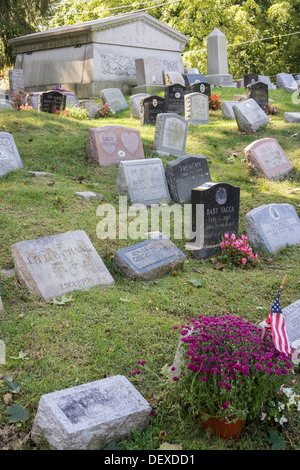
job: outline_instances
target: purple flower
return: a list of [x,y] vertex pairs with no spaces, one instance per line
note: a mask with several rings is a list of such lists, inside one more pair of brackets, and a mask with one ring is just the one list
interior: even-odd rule
[[226,410],[230,404],[230,401],[225,401],[227,402],[223,403],[222,408],[224,410]]

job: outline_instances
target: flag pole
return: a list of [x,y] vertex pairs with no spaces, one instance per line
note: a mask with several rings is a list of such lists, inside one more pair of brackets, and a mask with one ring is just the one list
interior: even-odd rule
[[[279,290],[280,292],[282,291],[287,278],[287,274],[286,273],[282,280]],[[266,327],[264,327],[263,332],[261,338],[261,340],[263,340],[265,336],[266,331]]]

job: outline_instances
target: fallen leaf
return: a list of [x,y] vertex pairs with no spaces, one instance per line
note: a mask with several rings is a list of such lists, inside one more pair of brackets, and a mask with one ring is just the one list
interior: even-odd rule
[[182,445],[178,444],[170,444],[166,442],[164,442],[159,448],[158,450],[169,450],[167,451],[174,450],[182,450]]
[[28,410],[25,408],[19,405],[14,404],[11,407],[7,409],[6,413],[10,415],[9,418],[9,422],[12,423],[20,422],[24,422],[28,419],[29,415]]
[[192,286],[197,287],[202,287],[203,283],[203,281],[198,279],[190,279],[192,280],[188,280],[188,283],[192,284]]
[[201,268],[193,267],[192,270],[201,274],[205,273],[204,272]]
[[12,394],[10,393],[8,393],[3,396],[3,401],[5,405],[10,406],[13,404]]
[[12,359],[19,360],[19,359],[24,360],[22,359],[26,360],[24,359],[28,360],[30,358],[26,357],[27,355],[27,353],[25,353],[22,351],[20,351],[18,356],[14,357],[15,356],[8,356]]
[[222,269],[226,267],[226,263],[217,263],[214,265],[214,269],[218,270]]
[[71,296],[67,297],[65,294],[60,298],[54,298],[52,301],[53,305],[63,305],[70,302],[74,301],[74,298]]

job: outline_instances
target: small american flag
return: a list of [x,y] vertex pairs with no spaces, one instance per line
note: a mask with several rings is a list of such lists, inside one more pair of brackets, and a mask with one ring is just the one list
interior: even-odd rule
[[285,325],[284,316],[281,307],[279,298],[280,298],[281,291],[279,290],[275,300],[271,308],[270,313],[265,322],[271,326],[272,336],[274,345],[277,350],[284,353],[288,355],[292,353],[292,350],[288,338]]

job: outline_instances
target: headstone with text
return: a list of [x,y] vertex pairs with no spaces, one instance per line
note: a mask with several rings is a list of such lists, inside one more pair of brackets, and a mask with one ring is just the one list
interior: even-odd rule
[[163,62],[160,58],[152,56],[137,58],[135,60],[135,65],[136,79],[137,85],[132,90],[132,94],[147,93],[153,95],[164,90],[164,78],[163,71],[164,67]]
[[129,107],[127,102],[123,94],[120,89],[116,88],[109,88],[101,90],[100,95],[103,104],[108,104],[113,111],[117,112],[121,110],[126,109]]
[[39,402],[37,413],[34,420],[31,433],[32,440],[37,443],[45,438],[53,450],[102,450],[108,442],[128,437],[132,431],[140,432],[149,425],[151,406],[125,376],[117,375],[96,381],[42,395]]
[[158,114],[165,112],[165,100],[163,97],[156,95],[152,95],[147,97],[140,99],[140,125],[144,125],[156,123],[156,119]]
[[268,103],[268,85],[262,82],[253,82],[247,85],[247,98],[250,99],[254,99],[260,107],[264,110],[265,107]]
[[248,145],[244,150],[247,163],[251,173],[260,177],[265,177],[276,180],[286,176],[294,167],[278,143],[276,139],[270,138],[264,138],[255,141]]
[[240,188],[226,183],[220,183],[208,182],[198,187],[192,189],[192,226],[191,245],[187,248],[192,250],[193,256],[198,259],[208,257],[219,251],[221,242],[225,233],[234,234],[238,234],[239,222]]
[[259,81],[258,80],[258,74],[254,73],[248,73],[244,74],[244,87],[247,89],[248,84]]
[[199,82],[191,84],[190,89],[191,93],[195,93],[196,92],[201,93],[209,97],[211,96],[211,86],[209,83],[205,82]]
[[109,286],[114,284],[114,280],[85,232],[81,230],[78,230],[56,235],[52,235],[37,239],[18,242],[11,246],[12,255],[15,265],[16,272],[19,278],[33,294],[47,301],[65,294],[77,289],[82,290],[97,286]]
[[63,111],[66,107],[66,97],[62,92],[55,90],[48,90],[50,91],[41,92],[39,95],[39,103],[38,110],[43,112],[54,113],[58,111]]
[[179,114],[184,113],[184,97],[186,93],[186,87],[182,85],[178,84],[173,84],[171,85],[167,85],[165,89],[165,95],[164,93],[165,103],[165,112],[172,113],[177,113]]
[[201,93],[195,93],[185,94],[185,117],[190,125],[194,125],[207,124],[209,123],[209,97]]
[[144,158],[144,152],[140,132],[139,130],[116,125],[113,125],[96,128],[90,128],[86,148],[87,158],[96,160],[100,166],[108,166],[117,164],[121,161],[128,160],[134,160]]
[[164,75],[165,79],[165,84],[168,85],[179,84],[183,86],[185,86],[185,81],[183,77],[183,75],[178,72],[176,72],[168,71],[167,73],[166,71]]
[[216,27],[207,37],[207,71],[206,80],[207,82],[216,86],[227,87],[233,87],[233,77],[228,72],[228,66],[227,47],[226,36]]
[[143,241],[135,245],[124,248],[117,251],[114,256],[114,263],[127,277],[148,280],[156,278],[183,265],[186,258],[185,254],[170,240],[167,238],[156,238]]
[[120,162],[116,190],[117,194],[126,195],[132,203],[140,203],[148,206],[152,204],[157,204],[162,200],[166,200],[169,204],[171,201],[166,179],[163,164],[160,158],[150,158],[152,159],[147,159],[123,162]]
[[157,115],[153,147],[156,152],[163,155],[175,155],[180,156],[184,155],[185,151],[188,128],[188,121],[176,113],[163,113]]
[[191,198],[191,192],[193,188],[200,186],[206,182],[211,180],[207,159],[201,155],[184,155],[171,162],[168,162],[166,168],[166,177],[172,199],[178,203],[188,202]]
[[254,134],[259,128],[266,126],[270,123],[270,119],[257,103],[252,99],[247,99],[246,101],[238,103],[233,109],[238,127],[240,131],[250,134]]
[[246,231],[251,245],[266,252],[273,253],[288,245],[295,245],[300,244],[300,221],[296,211],[292,205],[284,203],[282,204],[271,203],[273,204],[263,205],[252,210],[246,214]]
[[23,167],[21,159],[12,134],[5,132],[0,132],[0,178],[11,171],[16,170]]
[[140,102],[141,98],[149,97],[150,95],[146,93],[139,93],[137,94],[131,95],[129,99],[130,113],[131,118],[136,118],[140,119]]

